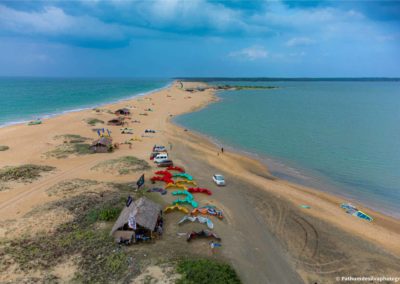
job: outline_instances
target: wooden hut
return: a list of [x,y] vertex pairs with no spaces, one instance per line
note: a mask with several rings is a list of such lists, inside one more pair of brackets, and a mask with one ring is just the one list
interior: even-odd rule
[[126,116],[130,115],[130,110],[127,108],[122,108],[115,111],[116,116],[117,115],[122,115]]
[[108,137],[102,137],[99,139],[94,141],[90,147],[91,150],[96,153],[104,153],[108,152],[112,150],[112,139]]
[[132,201],[128,206],[124,207],[113,227],[110,234],[118,242],[126,241],[131,242],[136,242],[142,240],[151,240],[161,233],[163,224],[161,206],[145,197],[143,197],[135,201]]
[[121,117],[117,118],[116,118],[109,120],[107,124],[110,125],[120,126],[124,125],[124,121],[123,118],[119,118]]

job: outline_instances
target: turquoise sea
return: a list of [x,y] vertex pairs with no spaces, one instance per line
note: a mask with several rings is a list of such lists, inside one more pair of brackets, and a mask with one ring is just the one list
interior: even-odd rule
[[103,104],[125,99],[164,87],[172,81],[168,79],[124,79],[96,78],[90,79],[68,78],[0,78],[0,126],[40,118],[46,117],[70,111],[93,107]]
[[283,178],[309,185],[343,196],[343,200],[356,200],[370,207],[400,217],[400,80],[370,81],[332,80],[322,81],[318,80],[262,81],[209,82],[214,84],[278,86],[280,88],[268,90],[247,90],[219,92],[220,101],[194,113],[187,114],[176,118],[176,122],[188,128],[214,138],[218,143],[226,148],[230,146],[256,155],[267,162],[274,174]]

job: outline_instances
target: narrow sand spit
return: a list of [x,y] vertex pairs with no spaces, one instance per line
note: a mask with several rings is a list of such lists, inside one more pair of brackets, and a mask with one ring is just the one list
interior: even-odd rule
[[[213,203],[224,210],[226,218],[222,222],[215,221],[215,232],[223,237],[223,246],[216,257],[228,260],[232,263],[245,283],[295,283],[303,281],[313,283],[334,283],[337,276],[350,275],[376,275],[395,276],[400,270],[400,221],[366,209],[366,213],[375,217],[374,222],[369,223],[348,215],[339,208],[342,199],[328,194],[271,177],[266,167],[259,162],[235,153],[216,154],[218,149],[203,137],[169,123],[174,116],[200,108],[217,99],[212,91],[189,93],[181,89],[178,83],[168,88],[143,97],[105,106],[100,109],[112,111],[122,107],[130,107],[133,113],[131,120],[140,120],[140,124],[131,122],[128,127],[133,128],[134,135],[120,134],[120,127],[97,124],[98,128],[106,127],[111,130],[114,142],[122,143],[132,137],[141,136],[145,129],[154,129],[157,133],[145,135],[140,141],[132,141],[132,147],[121,145],[114,153],[83,155],[72,155],[58,159],[45,154],[63,143],[56,136],[72,134],[93,139],[97,136],[87,121],[95,118],[106,122],[116,116],[106,111],[87,110],[67,114],[45,120],[43,124],[34,126],[16,125],[0,129],[0,145],[7,145],[11,149],[0,153],[0,167],[33,164],[54,166],[56,170],[45,174],[40,178],[29,183],[15,182],[7,185],[7,190],[0,191],[0,219],[2,226],[0,238],[15,237],[16,232],[28,234],[46,230],[68,218],[66,213],[52,216],[23,229],[17,224],[25,224],[28,212],[60,198],[56,195],[50,195],[45,191],[65,180],[84,179],[108,182],[124,182],[136,180],[141,173],[121,175],[112,172],[92,170],[101,162],[130,155],[147,160],[153,144],[172,145],[171,155],[175,162],[184,166],[202,186],[213,189],[213,196],[199,196],[200,203]],[[211,175],[217,171],[225,173],[229,186],[217,189],[211,182]],[[209,247],[200,243],[190,247],[184,242],[188,250],[203,251]],[[151,251],[154,255],[158,251],[157,244],[139,249]],[[70,273],[57,269],[59,277],[70,278]],[[178,216],[168,215],[167,222],[171,223],[178,221]],[[176,238],[176,231],[167,232],[166,238]],[[184,83],[185,87],[198,87],[201,83]],[[300,204],[307,204],[311,206],[310,210],[299,209]],[[181,230],[175,226],[170,225],[166,229]],[[150,274],[154,276],[157,269],[150,269]],[[154,169],[146,172],[147,178]],[[166,201],[171,201],[173,197],[167,196]],[[150,108],[154,111],[145,111]]]

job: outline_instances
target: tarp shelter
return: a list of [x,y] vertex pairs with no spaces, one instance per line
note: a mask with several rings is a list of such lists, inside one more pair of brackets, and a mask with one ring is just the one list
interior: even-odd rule
[[99,139],[94,141],[90,147],[91,150],[96,153],[104,153],[108,152],[112,150],[112,139],[108,137],[102,137]]
[[119,109],[115,111],[115,114],[118,115],[126,115],[124,116],[130,115],[130,110],[127,108],[121,108],[123,109]]
[[162,213],[160,205],[144,197],[130,203],[129,206],[124,207],[113,227],[110,234],[112,236],[118,241],[122,238],[125,239],[133,239],[134,241],[142,239],[152,239],[156,236],[156,232],[159,232],[160,228],[159,227],[161,222],[161,232],[162,230]]

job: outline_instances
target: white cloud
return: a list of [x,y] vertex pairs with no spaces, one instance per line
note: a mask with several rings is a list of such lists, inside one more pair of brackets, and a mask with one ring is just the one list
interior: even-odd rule
[[[76,10],[80,13],[68,14],[67,11],[74,11],[63,6],[58,6],[58,1],[45,2],[45,6],[38,9],[26,11],[14,9],[0,3],[0,32],[25,36],[41,36],[67,43],[77,43],[81,41],[128,42],[135,37],[173,37],[177,36],[236,37],[264,39],[271,40],[268,46],[280,45],[284,44],[289,47],[311,45],[317,38],[319,42],[343,42],[348,39],[368,41],[374,39],[381,41],[393,41],[393,38],[382,34],[382,27],[355,10],[320,6],[312,8],[303,9],[296,7],[290,7],[279,1],[266,1],[265,5],[253,10],[235,8],[222,2],[202,0],[156,0],[148,1],[136,0],[132,1],[120,0],[83,0],[70,5],[77,5]],[[249,59],[254,58],[252,51],[262,58],[267,57],[268,51],[251,48],[243,50],[243,55]]]
[[309,45],[315,43],[315,40],[312,39],[308,37],[295,37],[290,39],[286,42],[286,46],[292,47],[296,46],[300,46]]
[[57,7],[45,7],[42,11],[30,12],[19,11],[0,5],[0,26],[16,32],[31,35],[71,36],[101,38],[110,38],[111,40],[120,39],[124,36],[120,26],[113,24],[106,24],[95,18],[87,16],[71,16],[67,14],[61,9]]
[[229,53],[229,56],[252,61],[258,59],[260,59],[268,57],[268,51],[263,47],[258,45],[254,45],[254,46],[246,48],[236,51]]

